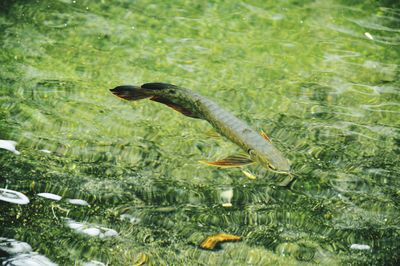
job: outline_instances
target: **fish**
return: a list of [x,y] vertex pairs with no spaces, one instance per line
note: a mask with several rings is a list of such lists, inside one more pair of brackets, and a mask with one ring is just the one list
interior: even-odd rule
[[214,235],[209,236],[204,240],[201,242],[200,247],[204,249],[210,250],[214,250],[220,243],[224,242],[241,241],[241,237],[236,235],[229,234],[223,233],[219,233]]
[[154,82],[155,83],[146,83],[140,86],[130,85],[126,85],[118,86],[110,90],[115,95],[126,100],[132,101],[148,99],[168,106],[188,117],[206,120],[221,134],[240,147],[245,153],[245,155],[232,155],[220,160],[212,162],[202,161],[202,162],[212,166],[227,167],[242,167],[256,162],[262,166],[276,173],[290,174],[290,163],[276,147],[272,143],[270,139],[264,132],[258,133],[246,123],[228,111],[221,107],[215,102],[205,97],[194,91],[171,84]]

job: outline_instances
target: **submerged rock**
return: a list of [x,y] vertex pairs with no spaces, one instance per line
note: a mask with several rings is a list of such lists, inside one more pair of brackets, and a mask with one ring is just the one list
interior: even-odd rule
[[87,201],[80,199],[67,199],[67,201],[71,204],[85,206],[89,206],[89,203]]
[[10,140],[0,140],[0,148],[5,149],[12,152],[17,155],[21,154],[20,153],[17,149],[16,151],[15,145],[16,147],[17,142]]
[[2,265],[5,266],[54,266],[58,265],[56,264],[51,261],[46,257],[35,252],[31,252],[27,253],[22,253],[11,257],[4,261]]
[[67,226],[79,233],[94,237],[98,237],[102,238],[109,237],[115,237],[119,235],[118,232],[112,229],[103,227],[97,225],[86,223],[77,222],[71,219],[66,219]]
[[359,250],[369,250],[370,248],[370,246],[365,244],[352,244],[350,247],[350,249]]
[[10,203],[21,204],[27,204],[30,202],[28,197],[23,194],[20,192],[19,192],[12,190],[0,188],[0,200],[5,201]]
[[137,224],[140,223],[141,219],[133,216],[134,215],[127,214],[124,214],[120,215],[120,220],[127,220],[131,223],[133,224]]
[[15,240],[16,239],[9,239],[0,237],[0,257],[5,256],[11,256],[20,253],[24,253],[31,252],[32,248],[28,243]]

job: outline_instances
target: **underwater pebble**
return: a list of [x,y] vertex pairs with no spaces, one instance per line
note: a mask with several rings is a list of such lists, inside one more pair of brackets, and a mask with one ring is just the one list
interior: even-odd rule
[[0,237],[0,255],[1,253],[5,253],[9,256],[14,255],[20,253],[24,253],[31,252],[32,250],[32,248],[28,243],[15,240],[16,239],[9,239]]
[[121,215],[120,216],[120,220],[129,220],[129,222],[133,224],[137,224],[140,223],[140,218],[135,217],[129,214],[123,214]]
[[2,265],[5,266],[54,266],[58,265],[56,264],[51,261],[46,257],[35,252],[28,252],[30,253],[25,253],[19,254],[8,259],[4,261]]
[[93,260],[88,262],[87,262],[81,265],[86,266],[105,266],[105,264],[101,262]]
[[373,40],[374,39],[372,35],[368,32],[365,32],[364,34],[368,39]]
[[72,220],[68,220],[67,222],[69,227],[72,229],[76,230],[80,230],[83,226],[84,228],[84,224],[76,222]]
[[28,197],[21,193],[13,190],[4,189],[0,188],[0,200],[5,201],[10,203],[21,204],[27,204],[30,202]]
[[118,232],[112,229],[104,228],[101,229],[107,229],[104,233],[104,237],[113,237],[118,236]]
[[83,229],[81,232],[90,236],[97,236],[101,234],[101,233],[100,229],[96,228],[86,228],[88,229]]
[[10,140],[0,140],[0,148],[8,150],[18,155],[20,154],[20,152],[16,150],[15,145],[16,147],[17,142]]
[[361,244],[352,244],[350,247],[350,249],[361,250],[369,250],[370,248],[370,246],[369,245]]
[[69,227],[79,233],[94,237],[98,237],[102,238],[107,237],[115,237],[119,235],[118,232],[112,229],[101,227],[100,226],[87,223],[83,223],[77,222],[71,219],[65,219],[67,223],[68,227]]
[[233,194],[233,189],[231,188],[225,190],[220,193],[220,197],[222,202],[222,206],[225,207],[232,207],[231,198],[232,200]]
[[62,199],[62,197],[58,195],[50,193],[38,193],[37,195],[41,197],[54,200],[58,201]]
[[71,204],[85,206],[89,206],[89,203],[87,201],[80,199],[67,199],[67,201]]

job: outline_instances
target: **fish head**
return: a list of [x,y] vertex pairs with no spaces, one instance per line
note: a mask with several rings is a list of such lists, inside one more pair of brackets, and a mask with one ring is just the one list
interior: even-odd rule
[[250,149],[249,152],[251,159],[259,163],[266,168],[272,171],[273,172],[284,174],[290,174],[290,164],[288,160],[284,157],[280,153],[278,150],[270,151],[268,153],[261,151],[257,149]]

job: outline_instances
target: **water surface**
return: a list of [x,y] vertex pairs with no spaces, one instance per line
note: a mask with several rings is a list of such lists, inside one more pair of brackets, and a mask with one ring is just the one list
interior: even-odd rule
[[[150,1],[6,1],[0,4],[0,139],[16,141],[16,152],[0,148],[0,187],[18,191],[29,197],[30,204],[18,205],[0,201],[0,237],[27,243],[33,251],[60,265],[83,265],[91,260],[110,265],[132,265],[136,259],[145,256],[149,265],[305,265],[378,264],[395,265],[399,263],[400,233],[399,203],[400,199],[400,86],[399,82],[400,8],[396,1],[281,1],[277,4],[264,1],[168,1],[161,3]],[[258,130],[263,129],[291,161],[296,179],[288,188],[280,186],[283,177],[253,165],[245,169],[258,177],[253,181],[237,169],[211,168],[198,163],[201,159],[212,160],[239,152],[239,148],[222,137],[218,137],[207,122],[185,117],[162,105],[148,101],[130,103],[118,100],[108,90],[122,84],[139,84],[155,81],[171,83],[192,89],[214,100]],[[239,235],[244,241],[224,244],[218,252],[199,249],[199,244],[206,236],[220,232]],[[0,260],[5,261],[17,255],[1,251]],[[63,197],[58,201],[44,196],[38,193],[51,193]]]

